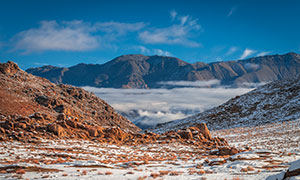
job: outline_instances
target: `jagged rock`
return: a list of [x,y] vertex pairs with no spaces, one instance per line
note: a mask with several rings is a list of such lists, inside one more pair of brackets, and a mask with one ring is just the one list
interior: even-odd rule
[[201,124],[197,124],[196,126],[199,130],[201,134],[203,134],[204,137],[210,140],[212,138],[208,129],[205,123],[199,123]]
[[48,107],[49,107],[50,101],[48,97],[46,96],[37,96],[35,99],[35,101],[41,105]]
[[0,72],[4,74],[14,74],[18,72],[19,70],[20,72],[20,69],[17,64],[11,61],[9,61],[6,63],[0,64]]
[[64,113],[60,113],[59,115],[58,113],[57,120],[62,121],[66,119],[66,117]]
[[221,147],[220,147],[216,150],[218,151],[211,151],[210,154],[213,155],[225,156],[226,155],[234,155],[240,152],[235,148],[233,147],[223,146]]
[[14,124],[14,127],[24,129],[28,126],[24,123],[18,122]]
[[98,135],[98,130],[94,128],[90,128],[87,130],[90,136],[93,137],[97,137]]
[[178,134],[182,139],[186,139],[187,140],[193,139],[193,137],[192,132],[188,129],[186,130],[182,130],[178,132]]
[[73,128],[77,128],[78,126],[78,124],[74,121],[70,119],[68,119],[67,121],[66,119],[66,124],[71,127]]
[[113,128],[109,128],[104,130],[105,134],[105,138],[110,138],[116,141],[121,141],[125,139],[126,137],[126,133],[125,133],[118,127],[111,127]]
[[0,133],[5,133],[5,129],[1,127],[0,128]]
[[62,137],[66,135],[65,134],[64,130],[60,125],[51,123],[52,124],[48,124],[47,127],[47,131],[51,132],[58,136],[58,137]]
[[14,128],[14,124],[13,123],[9,121],[4,121],[6,122],[2,122],[1,121],[0,126],[6,130],[11,129],[12,129]]
[[29,117],[32,118],[39,120],[43,120],[44,118],[42,114],[38,112],[35,112],[34,114]]

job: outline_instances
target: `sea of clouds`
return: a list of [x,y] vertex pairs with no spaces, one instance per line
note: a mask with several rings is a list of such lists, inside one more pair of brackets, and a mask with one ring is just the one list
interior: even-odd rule
[[[148,128],[157,124],[187,117],[187,116],[202,112],[211,108],[219,105],[236,96],[248,92],[254,88],[232,88],[221,86],[220,85],[212,88],[206,85],[218,84],[218,81],[202,82],[180,82],[174,82],[177,88],[165,89],[122,89],[106,88],[84,87],[83,88],[94,93],[99,97],[105,100],[117,111],[142,128]],[[172,82],[166,82],[169,86]],[[178,85],[183,85],[184,87],[178,87]]]

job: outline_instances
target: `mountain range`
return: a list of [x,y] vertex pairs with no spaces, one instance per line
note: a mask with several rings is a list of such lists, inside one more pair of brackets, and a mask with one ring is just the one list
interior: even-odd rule
[[85,86],[117,88],[152,88],[169,87],[163,82],[184,81],[200,81],[219,80],[222,85],[230,85],[240,87],[250,83],[263,83],[286,78],[294,76],[300,72],[300,55],[292,52],[281,55],[270,55],[250,58],[245,60],[229,61],[208,63],[198,62],[192,64],[174,57],[158,56],[130,55],[124,55],[116,58],[104,64],[86,64],[82,63],[71,67],[57,67],[48,65],[36,68],[31,68],[26,70],[28,73],[49,79],[50,81],[58,84],[63,83],[78,86]]

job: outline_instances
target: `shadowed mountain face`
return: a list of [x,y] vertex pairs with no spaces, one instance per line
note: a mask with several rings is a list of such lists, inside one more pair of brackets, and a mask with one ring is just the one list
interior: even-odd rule
[[64,83],[79,86],[107,87],[116,88],[156,88],[166,86],[159,82],[171,81],[206,81],[215,79],[220,80],[221,84],[227,85],[242,86],[246,83],[254,83],[267,82],[294,76],[300,72],[300,54],[292,53],[281,55],[271,55],[251,58],[244,60],[210,63],[208,64],[200,62],[191,64],[174,57],[134,55],[124,55],[116,58],[104,64],[80,64],[67,68],[62,68],[50,66],[45,66],[37,68],[31,68],[27,70],[28,73],[46,78],[55,83]]

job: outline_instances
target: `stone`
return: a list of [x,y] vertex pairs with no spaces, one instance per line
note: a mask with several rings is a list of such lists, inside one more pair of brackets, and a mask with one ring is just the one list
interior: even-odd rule
[[24,123],[18,122],[14,124],[14,127],[24,129],[26,129],[27,125]]
[[66,119],[66,124],[69,126],[73,128],[77,128],[78,126],[77,122],[73,121],[75,120],[68,119],[67,121]]
[[1,127],[0,128],[0,133],[5,133],[5,129]]
[[46,107],[49,107],[50,102],[49,97],[45,96],[41,95],[43,96],[37,96],[35,99],[35,100],[37,103]]
[[225,156],[226,155],[234,155],[240,152],[234,147],[222,146],[223,147],[219,147],[217,151],[211,151],[210,154],[213,155]]
[[57,120],[62,121],[66,119],[66,117],[64,113],[60,113],[59,115],[58,113]]
[[52,124],[48,124],[47,127],[47,131],[51,132],[60,137],[61,137],[65,136],[65,132],[64,130],[60,125],[51,123]]
[[210,132],[207,127],[205,123],[199,123],[201,124],[197,124],[196,127],[198,128],[200,133],[202,133],[204,137],[210,140],[212,139]]
[[35,112],[34,114],[29,117],[32,118],[39,120],[43,120],[44,118],[42,114],[38,112]]
[[0,72],[4,74],[14,74],[18,72],[19,70],[20,72],[20,69],[17,64],[11,61],[6,62],[8,63],[1,63],[0,66]]
[[193,136],[191,131],[189,130],[182,130],[184,131],[179,131],[178,133],[182,139],[190,140],[193,139]]
[[97,137],[98,136],[98,132],[97,129],[91,128],[89,130],[88,128],[89,135],[92,137]]

